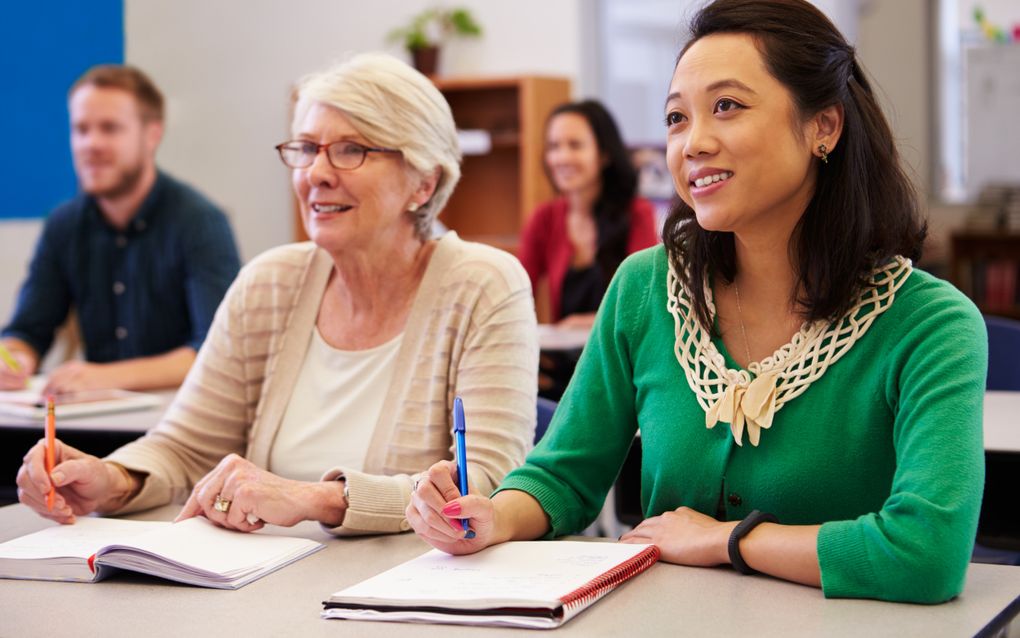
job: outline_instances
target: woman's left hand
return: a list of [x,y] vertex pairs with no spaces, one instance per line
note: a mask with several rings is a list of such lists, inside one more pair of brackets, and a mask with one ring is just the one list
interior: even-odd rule
[[662,560],[670,563],[694,566],[711,566],[729,563],[727,545],[730,534],[737,522],[721,522],[688,507],[681,507],[675,510],[646,519],[632,530],[622,535],[620,541],[626,543],[650,543],[659,547]]
[[[341,524],[346,505],[342,495],[343,483],[335,481],[318,483],[301,482],[280,477],[258,467],[234,453],[224,458],[217,466],[197,483],[175,522],[200,515],[225,528],[248,532],[260,529],[267,523],[283,526],[291,526],[301,521],[310,519],[333,525]],[[339,509],[339,521],[334,517]]]

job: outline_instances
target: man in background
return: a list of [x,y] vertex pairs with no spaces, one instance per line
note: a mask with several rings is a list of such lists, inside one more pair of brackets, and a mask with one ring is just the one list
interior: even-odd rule
[[71,151],[81,193],[50,212],[37,245],[11,321],[0,334],[8,355],[0,365],[0,389],[24,389],[28,375],[34,374],[72,308],[76,311],[86,360],[66,362],[51,373],[47,392],[64,392],[103,388],[146,389],[177,386],[184,379],[206,335],[216,309],[239,268],[239,258],[230,226],[224,213],[195,190],[158,170],[154,159],[165,128],[163,98],[157,87],[140,71],[129,66],[103,65],[91,68],[69,90]]

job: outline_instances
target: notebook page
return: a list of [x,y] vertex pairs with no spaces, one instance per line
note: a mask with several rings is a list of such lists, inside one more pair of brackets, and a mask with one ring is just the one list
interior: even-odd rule
[[434,549],[419,557],[334,594],[331,601],[367,604],[428,605],[453,608],[470,609],[528,604],[534,606],[556,606],[560,598],[583,586],[602,574],[637,555],[649,546],[603,542],[565,541],[519,541],[500,544],[471,555],[453,556]]
[[142,534],[167,527],[171,523],[126,520],[90,517],[78,517],[74,525],[59,525],[17,538],[0,544],[0,559],[43,559],[61,557],[78,558],[86,560],[100,549],[109,544],[131,542]]
[[[309,539],[230,531],[216,526],[203,517],[196,517],[172,524],[156,533],[147,535],[128,543],[118,543],[117,551],[142,551],[178,565],[216,574],[233,576],[273,565],[294,555],[322,545]],[[118,564],[111,559],[110,564]]]

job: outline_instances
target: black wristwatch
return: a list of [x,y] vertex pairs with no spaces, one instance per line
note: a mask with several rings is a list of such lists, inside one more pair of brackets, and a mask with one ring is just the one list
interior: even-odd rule
[[754,510],[733,529],[729,538],[727,547],[730,560],[735,570],[744,575],[758,573],[743,560],[739,547],[739,541],[756,527],[764,522],[778,523],[777,517],[770,513]]

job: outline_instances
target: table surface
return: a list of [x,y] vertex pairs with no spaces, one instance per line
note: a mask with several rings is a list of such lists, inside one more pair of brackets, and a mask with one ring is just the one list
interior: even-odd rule
[[[58,413],[58,433],[63,430],[144,433],[157,424],[176,395],[176,389],[170,390],[146,392],[157,396],[160,400],[159,406],[147,409],[105,414],[98,414],[71,418],[59,419]],[[37,429],[42,431],[44,424],[41,420],[4,414],[0,414],[0,429]]]
[[984,445],[986,451],[997,452],[1020,452],[1020,392],[998,391],[988,391],[985,396],[984,409]]
[[[313,523],[303,523],[291,529],[269,527],[266,532],[309,537],[325,543],[327,548],[233,592],[185,586],[138,574],[122,573],[96,584],[0,580],[0,635],[52,638],[65,635],[158,637],[165,636],[396,636],[421,637],[538,635],[532,630],[329,620],[320,619],[321,601],[333,593],[425,552],[429,547],[412,534],[337,539],[329,536]],[[1012,614],[1020,604],[1020,567],[971,564],[964,594],[951,602],[933,606],[842,599],[826,600],[819,590],[762,576],[741,576],[727,568],[692,568],[659,563],[556,630],[558,636],[754,635],[788,638],[799,636],[969,636],[977,634],[1012,604]],[[0,508],[0,542],[51,525],[20,504]],[[145,512],[135,518],[166,520],[178,509],[169,506]]]
[[538,324],[538,340],[540,349],[547,352],[558,351],[578,350],[583,348],[586,344],[592,328],[566,328],[553,324]]

